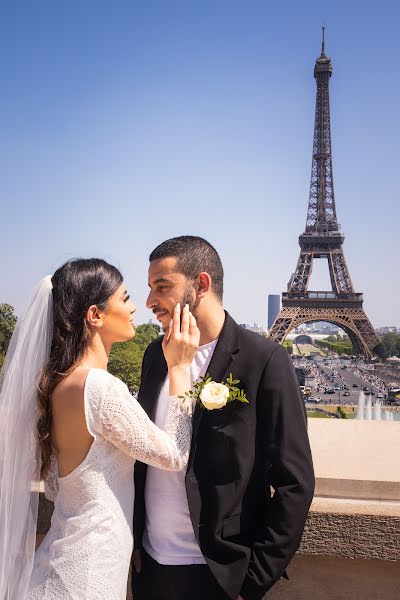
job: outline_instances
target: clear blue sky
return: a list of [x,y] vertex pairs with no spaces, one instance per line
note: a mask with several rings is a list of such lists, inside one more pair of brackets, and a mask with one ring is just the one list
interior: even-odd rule
[[[204,236],[219,249],[226,272],[225,305],[239,322],[266,322],[266,295],[283,291],[296,264],[299,250],[297,238],[304,228],[308,200],[315,98],[314,63],[320,52],[321,24],[327,25],[326,44],[334,71],[330,86],[335,188],[338,217],[346,237],[344,250],[356,290],[364,293],[364,306],[374,325],[400,325],[399,209],[400,133],[399,32],[400,10],[398,1],[366,2],[272,2],[265,0],[140,1],[67,0],[59,1],[17,1],[0,3],[1,132],[0,137],[1,259],[0,270],[0,302],[10,302],[20,312],[34,283],[72,256],[102,256],[121,268],[138,307],[137,322],[145,322],[152,316],[145,308],[148,255],[155,245],[171,236],[190,233]],[[324,287],[328,272],[317,267],[313,288]]]

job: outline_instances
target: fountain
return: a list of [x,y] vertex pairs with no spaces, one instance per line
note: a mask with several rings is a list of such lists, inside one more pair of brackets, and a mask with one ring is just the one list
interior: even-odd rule
[[360,391],[359,395],[358,402],[357,419],[363,420],[364,419],[365,405],[365,399],[364,392]]
[[376,420],[380,421],[382,417],[381,404],[382,403],[378,400],[376,400],[375,405],[375,420]]
[[370,394],[367,399],[366,408],[366,417],[365,415],[366,420],[372,420],[372,400]]
[[359,391],[358,406],[356,418],[362,420],[375,420],[379,421],[383,420],[388,421],[392,421],[396,420],[393,411],[386,409],[382,409],[382,403],[378,398],[375,402],[374,407],[372,405],[372,399],[370,395],[366,399],[363,391]]

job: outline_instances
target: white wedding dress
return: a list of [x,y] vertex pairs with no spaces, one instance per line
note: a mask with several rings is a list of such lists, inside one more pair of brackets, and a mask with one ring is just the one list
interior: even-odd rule
[[51,468],[45,483],[46,497],[54,502],[54,510],[49,531],[36,552],[27,600],[125,600],[128,574],[133,544],[132,528],[134,497],[133,468],[136,459],[156,467],[169,470],[181,470],[186,466],[190,449],[191,433],[190,407],[185,407],[179,398],[171,396],[164,432],[157,428],[121,381],[101,369],[90,369],[85,383],[84,404],[87,427],[94,440],[86,457],[76,469],[65,477],[59,477],[56,459],[52,458]]

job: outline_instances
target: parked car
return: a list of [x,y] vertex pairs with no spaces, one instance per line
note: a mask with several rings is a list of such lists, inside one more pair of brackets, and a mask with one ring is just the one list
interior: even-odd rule
[[309,396],[307,400],[308,403],[317,403],[321,402],[321,398],[320,398],[313,396]]
[[358,384],[354,383],[355,384],[352,384],[353,389],[354,388],[358,388],[359,387]]
[[348,391],[344,391],[343,396],[350,396],[350,392]]

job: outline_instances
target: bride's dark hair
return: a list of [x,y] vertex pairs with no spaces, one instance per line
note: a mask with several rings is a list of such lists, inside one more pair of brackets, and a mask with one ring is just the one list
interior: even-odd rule
[[52,278],[53,292],[53,333],[50,354],[41,374],[38,387],[38,414],[37,429],[42,458],[41,473],[42,478],[46,475],[50,464],[50,458],[53,451],[51,397],[56,387],[71,371],[76,364],[83,356],[88,346],[90,338],[90,331],[85,316],[88,309],[91,305],[95,305],[102,310],[106,309],[109,299],[122,283],[123,279],[118,269],[103,260],[102,259],[76,259],[68,261],[55,272]]

